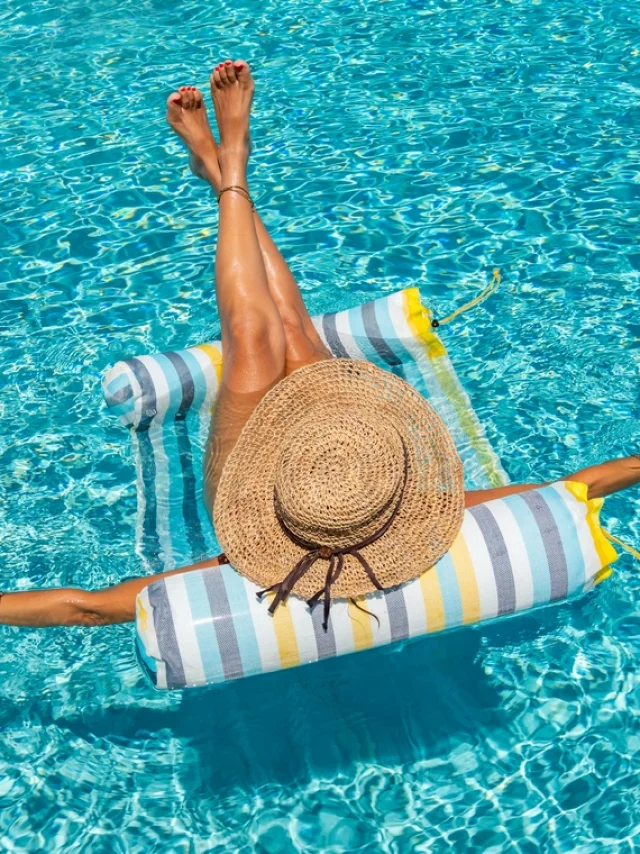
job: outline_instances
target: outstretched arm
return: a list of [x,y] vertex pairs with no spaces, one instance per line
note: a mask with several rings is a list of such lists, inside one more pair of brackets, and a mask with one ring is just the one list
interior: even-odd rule
[[[560,479],[584,483],[588,488],[588,499],[599,498],[607,496],[640,483],[640,458],[637,454],[629,457],[609,461],[583,469]],[[546,485],[546,483],[512,485],[485,490],[469,491],[465,492],[465,504],[467,508],[495,499],[536,489]]]
[[0,599],[0,625],[43,627],[78,625],[95,626],[129,622],[135,620],[135,598],[143,588],[162,578],[191,571],[220,565],[225,562],[224,554],[214,558],[164,573],[133,579],[111,587],[96,591],[86,591],[81,589],[65,588],[4,593]]

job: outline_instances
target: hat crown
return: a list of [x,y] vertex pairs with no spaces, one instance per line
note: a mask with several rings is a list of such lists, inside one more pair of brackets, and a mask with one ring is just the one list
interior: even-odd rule
[[393,425],[375,412],[358,409],[352,405],[351,409],[315,412],[298,424],[295,433],[285,441],[277,463],[275,475],[275,498],[279,515],[287,528],[302,541],[334,549],[355,546],[380,529],[394,511],[404,479],[404,451],[401,437]]

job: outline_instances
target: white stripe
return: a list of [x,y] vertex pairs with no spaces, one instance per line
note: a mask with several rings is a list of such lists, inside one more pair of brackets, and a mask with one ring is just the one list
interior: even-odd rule
[[[351,619],[348,609],[348,604],[346,600],[339,599],[332,601],[331,612],[331,624],[333,628],[336,650],[336,656],[353,652],[355,648],[353,629],[352,630]],[[322,607],[322,602],[317,607]]]
[[471,558],[477,583],[480,603],[480,619],[486,619],[496,616],[498,612],[498,598],[496,584],[491,559],[486,542],[478,525],[471,513],[465,511],[461,532],[465,540]]
[[141,356],[137,358],[145,366],[149,373],[154,387],[156,402],[155,404],[156,414],[153,419],[153,423],[163,423],[165,415],[169,406],[170,396],[168,382],[165,373],[154,357],[150,356]]
[[144,559],[143,546],[143,533],[144,529],[143,525],[146,508],[146,498],[142,473],[142,467],[138,435],[136,431],[132,429],[131,437],[134,455],[134,462],[136,474],[136,493],[137,497],[136,520],[136,532],[135,536],[136,546],[136,553]]
[[[200,449],[204,451],[206,448],[209,436],[212,416],[212,408],[215,404],[218,392],[218,381],[216,371],[209,357],[201,350],[197,348],[189,348],[188,352],[196,359],[200,366],[204,375],[206,388],[205,397],[201,405],[198,413],[199,419],[199,427],[197,432],[199,445]],[[216,346],[212,342],[211,346]]]
[[[205,352],[198,348],[194,347],[187,350],[197,361],[201,367],[205,379],[206,389],[205,399],[201,408],[207,407],[207,410],[215,401],[219,387],[217,372],[210,358]],[[221,353],[221,346],[219,342],[207,342],[207,346],[210,346]]]
[[169,465],[168,456],[164,446],[164,420],[169,407],[170,397],[166,375],[154,357],[144,356],[139,358],[149,372],[156,393],[156,413],[147,432],[153,449],[156,469],[155,483],[156,505],[156,528],[163,553],[162,557],[165,570],[174,569],[176,564],[173,550],[170,525],[170,507],[182,501],[184,485],[180,477],[173,484],[169,475]]
[[309,608],[305,601],[294,595],[287,600],[287,606],[292,619],[300,661],[302,663],[314,662],[318,660],[318,652],[315,632],[311,615]]
[[247,579],[243,579],[252,620],[257,641],[263,672],[268,672],[281,669],[281,664],[278,645],[272,616],[268,611],[268,604],[265,600],[259,601],[256,595],[259,588]]
[[390,621],[386,600],[383,594],[378,592],[367,595],[363,602],[358,602],[359,605],[379,618],[379,626],[375,619],[368,617],[371,625],[374,646],[389,644],[392,641]]
[[322,342],[328,349],[330,349],[327,338],[325,337],[324,330],[322,322],[324,315],[320,315],[311,318],[312,323]]
[[206,685],[205,675],[198,642],[194,626],[194,621],[183,574],[166,577],[165,581],[167,596],[172,615],[174,629],[178,645],[187,686]]
[[519,524],[505,501],[501,499],[496,499],[485,504],[486,509],[491,512],[498,525],[504,540],[512,569],[515,589],[516,611],[531,607],[534,601],[534,593],[533,578],[526,544]]
[[423,636],[427,631],[427,621],[421,585],[419,579],[415,579],[401,587],[404,598],[407,615],[409,637]]
[[583,560],[585,577],[584,581],[585,585],[590,587],[596,574],[602,569],[602,562],[598,554],[591,530],[587,521],[587,505],[570,493],[565,484],[561,482],[552,484],[552,487],[562,499],[573,518]]
[[156,528],[162,552],[161,557],[165,570],[175,569],[175,561],[173,552],[169,522],[170,492],[170,481],[168,469],[168,459],[163,442],[164,428],[161,423],[157,424],[152,423],[147,432],[153,451],[156,472],[154,484],[156,500]]

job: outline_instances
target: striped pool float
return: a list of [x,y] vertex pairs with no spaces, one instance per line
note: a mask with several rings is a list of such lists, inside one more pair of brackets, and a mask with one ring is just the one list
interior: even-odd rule
[[[137,549],[150,571],[157,572],[197,562],[214,554],[218,547],[202,499],[202,458],[222,368],[221,343],[212,342],[175,352],[141,356],[118,362],[104,375],[103,390],[109,410],[130,428],[136,462],[138,503]],[[451,431],[463,462],[467,488],[474,489],[503,485],[509,481],[479,422],[441,342],[431,329],[429,312],[422,306],[417,288],[411,288],[349,310],[314,318],[314,325],[335,356],[366,359],[404,378],[429,400]]]
[[583,592],[605,577],[617,555],[601,531],[598,520],[602,499],[587,501],[585,484],[566,482],[495,500],[465,511],[462,528],[450,551],[431,569],[401,587],[363,597],[362,604],[374,616],[370,616],[344,600],[333,601],[327,633],[322,628],[321,607],[311,611],[303,600],[293,596],[271,616],[265,603],[257,600],[258,587],[227,566],[199,570],[158,580],[143,590],[137,600],[137,653],[142,667],[157,688],[176,689],[216,683],[307,663],[510,614]]
[[[136,647],[141,666],[157,688],[172,689],[203,685],[275,670],[510,614],[583,592],[605,577],[616,554],[601,532],[598,519],[602,501],[588,501],[583,484],[558,484],[481,505],[465,512],[462,529],[450,551],[432,568],[403,587],[363,597],[362,605],[375,616],[369,616],[345,601],[333,602],[328,633],[322,630],[319,608],[311,612],[304,601],[293,597],[272,616],[256,598],[257,587],[227,566],[197,570],[158,581],[144,589],[137,600]],[[215,342],[172,353],[142,356],[119,362],[104,376],[103,387],[108,407],[131,430],[136,462],[138,494],[137,546],[150,571],[159,572],[206,559],[219,551],[202,499],[202,458],[221,371],[221,346]],[[316,329],[336,356],[367,359],[405,378],[430,401],[450,429],[463,461],[467,489],[506,484],[507,477],[488,442],[442,344],[431,329],[429,312],[421,305],[417,289],[409,289],[356,308],[315,318]]]

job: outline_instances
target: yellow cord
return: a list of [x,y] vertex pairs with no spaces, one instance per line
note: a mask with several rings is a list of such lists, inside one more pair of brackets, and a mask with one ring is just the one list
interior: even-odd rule
[[489,297],[497,290],[501,283],[502,279],[499,269],[495,268],[493,271],[493,276],[491,281],[477,297],[463,305],[441,320],[433,319],[431,325],[435,328],[445,325],[461,314],[477,305]]
[[640,562],[640,552],[633,547],[629,545],[616,536],[612,534],[603,528],[603,532],[608,539],[612,542],[618,545],[634,557]]

